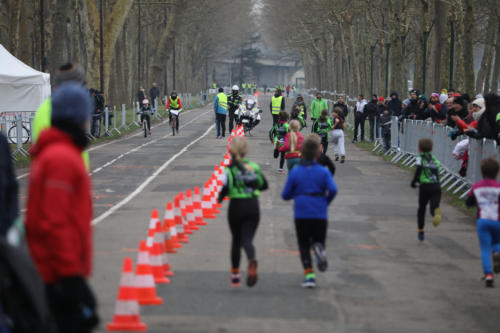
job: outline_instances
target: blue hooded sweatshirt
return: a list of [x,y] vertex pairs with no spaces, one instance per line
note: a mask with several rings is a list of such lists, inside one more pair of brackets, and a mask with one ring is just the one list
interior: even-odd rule
[[307,161],[302,161],[300,165],[296,167],[290,172],[286,183],[282,193],[282,199],[287,200],[294,199],[294,214],[296,219],[328,219],[327,207],[339,191],[330,172],[324,167],[315,162]]

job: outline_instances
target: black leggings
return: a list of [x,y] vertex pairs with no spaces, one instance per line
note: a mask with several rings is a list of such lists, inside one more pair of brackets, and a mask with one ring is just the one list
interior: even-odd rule
[[326,141],[322,141],[321,143],[323,147],[323,154],[327,155],[326,154],[328,149],[328,140],[324,140]]
[[325,246],[326,237],[327,231],[327,220],[319,219],[295,219],[295,223],[296,231],[300,254],[301,259],[304,269],[312,269],[312,264],[311,253],[310,253],[312,244],[317,242]]
[[142,114],[141,117],[141,122],[145,121],[143,120],[145,119],[147,123],[147,127],[149,131],[150,129],[150,116],[145,114]]
[[255,249],[253,243],[253,239],[259,223],[260,217],[259,205],[257,199],[231,199],[229,206],[228,215],[229,225],[232,235],[231,258],[232,268],[235,269],[239,268],[241,256],[241,247],[245,250],[248,260],[255,260]]
[[439,182],[434,184],[420,184],[419,195],[418,220],[418,228],[423,229],[425,225],[425,216],[427,203],[430,202],[430,212],[433,217],[435,209],[439,207],[441,195],[441,188]]

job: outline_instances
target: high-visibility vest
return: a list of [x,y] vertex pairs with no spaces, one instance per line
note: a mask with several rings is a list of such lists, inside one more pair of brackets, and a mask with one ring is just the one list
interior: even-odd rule
[[242,86],[243,89],[246,89],[246,85],[247,87],[246,83],[243,83]]
[[[52,102],[49,96],[40,106],[37,111],[33,120],[33,130],[32,128],[33,136],[33,143],[36,143],[38,139],[41,132],[51,126]],[[89,154],[87,150],[82,151],[82,159],[88,172],[90,169],[89,158]]]
[[217,85],[216,83],[213,83],[212,86],[214,89],[218,86]]
[[283,96],[277,96],[279,97],[273,96],[272,99],[272,114],[279,114],[279,113],[281,110],[281,108]]
[[227,110],[228,106],[227,101],[227,95],[224,93],[222,92],[217,95],[218,99],[218,106],[224,109],[225,110]]
[[178,97],[174,100],[170,95],[169,99],[170,103],[170,107],[173,109],[179,109],[179,97]]

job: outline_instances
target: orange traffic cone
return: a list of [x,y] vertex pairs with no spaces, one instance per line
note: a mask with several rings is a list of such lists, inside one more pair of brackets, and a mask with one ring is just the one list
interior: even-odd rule
[[178,241],[177,231],[176,230],[174,216],[174,212],[173,208],[172,203],[168,202],[165,213],[163,229],[165,237],[165,248],[167,253],[177,253],[177,248],[181,248],[182,246]]
[[147,330],[147,326],[141,320],[139,312],[139,306],[137,300],[137,292],[134,283],[133,263],[131,257],[125,257],[123,263],[122,274],[112,323],[108,323],[106,327],[108,331],[136,331],[141,332]]
[[137,264],[135,280],[135,284],[137,292],[138,302],[141,305],[158,305],[163,303],[163,300],[157,296],[155,284],[149,256],[149,250],[146,241],[142,240],[139,246],[139,250]]
[[193,204],[195,223],[202,226],[206,225],[206,223],[203,219],[203,216],[201,204],[200,190],[198,186],[197,185],[194,189]]
[[192,193],[190,188],[186,192],[186,201],[185,199],[186,205],[186,216],[189,228],[193,230],[199,230],[199,226],[196,226],[195,220],[193,203],[192,198]]
[[185,233],[182,219],[179,196],[174,197],[174,220],[176,225],[179,225],[179,229],[178,236],[179,242],[184,243],[188,243],[189,241],[187,236]]
[[211,202],[211,194],[209,182],[205,182],[201,205],[202,209],[203,218],[208,219],[214,219],[215,217]]
[[157,231],[157,226],[159,223],[158,214],[157,210],[153,210],[152,213],[151,220],[146,243],[149,251],[151,269],[153,274],[155,283],[160,284],[166,284],[170,283],[170,280],[164,276],[163,260],[162,255],[161,248],[158,242]]
[[231,159],[229,154],[227,152],[224,157],[224,166],[229,166],[231,162]]
[[[168,258],[164,242],[165,240],[163,233],[163,228],[161,222],[158,220],[155,227],[156,227],[154,236],[153,241],[153,249],[155,253],[159,253],[161,266],[162,270],[157,274],[160,276],[166,275],[167,276],[174,276],[175,274],[171,271],[171,267],[168,262]],[[166,279],[168,284],[170,281]]]
[[182,220],[182,224],[184,228],[184,234],[188,234],[189,235],[193,233],[193,232],[188,223],[187,217],[186,202],[184,198],[184,194],[182,191],[179,195],[180,205],[181,216]]

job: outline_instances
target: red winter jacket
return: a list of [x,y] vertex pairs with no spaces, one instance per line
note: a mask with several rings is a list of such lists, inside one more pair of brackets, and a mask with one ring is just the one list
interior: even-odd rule
[[36,144],[31,151],[32,161],[30,173],[28,199],[26,217],[26,235],[32,258],[45,283],[56,282],[65,277],[74,276],[81,276],[88,277],[91,271],[92,235],[91,223],[92,215],[91,187],[90,180],[81,156],[81,149],[75,145],[69,135],[52,127],[42,132]]
[[278,149],[281,152],[286,152],[285,157],[285,159],[300,158],[301,158],[301,152],[302,144],[304,139],[303,135],[299,132],[296,132],[297,138],[297,142],[294,152],[290,151],[290,133],[292,132],[286,133],[284,145]]

